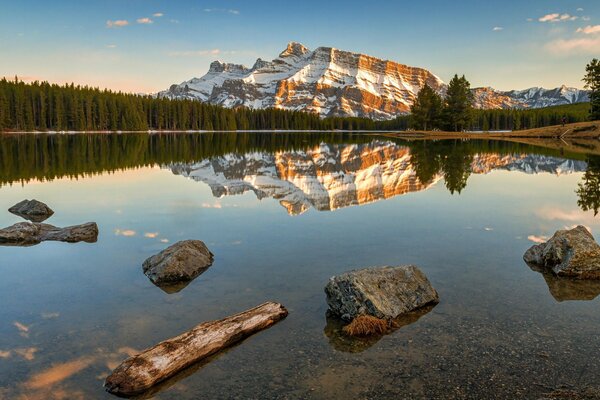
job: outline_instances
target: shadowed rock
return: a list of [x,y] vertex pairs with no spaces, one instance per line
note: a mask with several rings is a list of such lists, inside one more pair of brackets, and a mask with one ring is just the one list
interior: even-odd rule
[[331,278],[325,289],[327,297],[327,302],[332,313],[347,321],[351,321],[359,315],[370,315],[382,319],[393,319],[403,314],[410,312],[426,305],[439,302],[439,296],[426,277],[416,266],[384,267],[369,268],[347,272]]
[[33,222],[42,222],[44,221],[54,214],[53,210],[45,204],[34,199],[32,200],[24,200],[18,203],[11,207],[8,211],[14,214]]
[[579,226],[570,230],[558,230],[548,242],[533,246],[524,254],[524,260],[534,269],[550,272],[561,277],[569,277],[579,279],[600,279],[600,247],[590,232],[584,226]]
[[214,257],[203,242],[198,240],[187,240],[178,242],[159,253],[147,259],[143,264],[143,271],[153,283],[160,287],[164,286],[167,293],[177,292],[185,287],[185,283],[189,282],[197,277],[204,272],[212,265]]
[[47,224],[39,223],[21,222],[0,230],[0,245],[11,246],[29,246],[38,244],[44,241],[59,241],[72,243],[83,242],[93,243],[97,241],[98,233],[98,227],[96,223],[92,222],[79,225],[62,228]]

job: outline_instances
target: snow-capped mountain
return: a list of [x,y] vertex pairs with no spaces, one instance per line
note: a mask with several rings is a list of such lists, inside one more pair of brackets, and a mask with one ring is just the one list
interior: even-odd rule
[[425,83],[437,90],[445,90],[442,80],[426,70],[368,56],[327,47],[320,47],[312,52],[301,44],[292,42],[278,57],[270,62],[258,59],[252,68],[215,61],[211,65],[208,73],[200,78],[195,78],[177,85],[172,85],[169,90],[158,93],[158,97],[195,99],[228,107],[245,106],[253,108],[274,107],[289,110],[300,110],[317,113],[323,116],[357,116],[378,119],[388,119],[408,112],[418,92]]
[[[227,107],[244,106],[257,109],[272,107],[281,109],[306,111],[316,113],[323,117],[332,116],[344,116],[365,117],[381,120],[408,113],[420,89],[427,84],[443,95],[447,85],[439,78],[427,70],[329,47],[320,47],[313,51],[299,43],[291,42],[278,58],[271,61],[265,61],[259,58],[251,68],[241,65],[213,62],[207,74],[172,86],[168,90],[158,93],[159,97],[197,100]],[[587,91],[564,87],[550,90],[535,88],[519,91],[498,91],[491,88],[473,88],[476,108],[535,108],[588,101]]]
[[589,95],[587,91],[564,86],[554,89],[547,89],[536,87],[524,90],[500,91],[488,87],[484,88],[477,88],[473,89],[475,101],[474,107],[484,109],[513,108],[525,109],[530,108],[540,108],[544,107],[577,103],[589,101]]
[[[328,211],[350,206],[361,205],[396,196],[428,189],[441,179],[443,175],[437,174],[430,182],[420,182],[411,159],[410,149],[392,142],[377,140],[366,144],[332,145],[326,143],[300,151],[289,151],[273,153],[261,152],[249,153],[242,155],[232,154],[192,163],[181,163],[168,166],[172,172],[209,185],[215,197],[237,195],[252,191],[259,199],[268,198],[277,199],[290,215],[298,215],[312,207],[320,211]],[[584,162],[567,160],[549,156],[478,154],[472,158],[471,173],[482,174],[497,169],[535,173],[545,172],[559,174],[585,171],[588,165]]]

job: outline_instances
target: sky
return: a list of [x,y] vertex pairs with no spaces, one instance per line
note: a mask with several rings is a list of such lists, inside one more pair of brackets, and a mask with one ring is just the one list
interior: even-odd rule
[[0,0],[0,76],[13,77],[17,75],[26,81],[45,80],[56,83],[74,83],[139,93],[148,93],[166,89],[172,84],[204,75],[213,60],[253,65],[257,57],[272,60],[292,41],[300,42],[312,49],[323,46],[352,51],[427,69],[447,82],[456,73],[466,75],[473,87],[490,86],[501,90],[522,89],[535,86],[553,88],[563,84],[581,88],[585,66],[593,57],[600,57],[600,0],[466,0],[462,1],[338,0],[267,1],[263,0],[101,0]]

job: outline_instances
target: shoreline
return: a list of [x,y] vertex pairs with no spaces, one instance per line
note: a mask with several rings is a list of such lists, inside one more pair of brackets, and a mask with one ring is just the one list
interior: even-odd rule
[[153,134],[172,133],[333,133],[377,134],[386,135],[392,135],[399,138],[414,139],[499,139],[522,138],[555,139],[573,138],[584,139],[600,139],[600,121],[591,121],[568,124],[564,126],[558,125],[524,130],[510,131],[468,132],[434,131],[415,130],[409,131],[385,130],[307,130],[297,129],[283,130],[285,129],[262,130],[151,130],[132,131],[126,130],[108,131],[104,130],[92,131],[2,131],[0,135],[38,134],[59,135],[92,134],[112,134],[141,133]]

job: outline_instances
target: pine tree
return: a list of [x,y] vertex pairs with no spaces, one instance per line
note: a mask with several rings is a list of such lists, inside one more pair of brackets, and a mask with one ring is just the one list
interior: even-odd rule
[[411,107],[412,120],[416,128],[425,130],[438,128],[440,127],[443,104],[442,98],[430,87],[426,83],[419,92],[415,101]]
[[585,83],[585,88],[590,90],[590,120],[600,120],[600,60],[594,58],[586,67],[586,74],[583,80]]
[[470,88],[470,84],[467,80],[464,75],[460,78],[456,74],[449,83],[445,103],[444,112],[446,128],[458,132],[469,128],[473,118],[473,96]]

